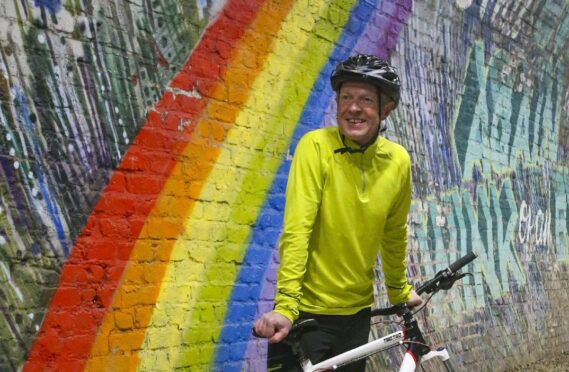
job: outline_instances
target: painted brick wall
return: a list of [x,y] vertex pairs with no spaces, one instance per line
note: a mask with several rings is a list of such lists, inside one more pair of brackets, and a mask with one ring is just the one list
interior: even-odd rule
[[[335,124],[333,94],[327,81],[335,63],[354,53],[371,53],[388,59],[400,69],[403,85],[402,103],[389,119],[386,136],[408,148],[413,161],[413,200],[409,223],[409,278],[418,284],[460,256],[474,250],[480,258],[468,268],[474,274],[451,292],[435,297],[420,318],[431,342],[447,344],[462,370],[499,371],[569,349],[568,295],[569,101],[569,4],[565,1],[460,0],[445,2],[398,0],[258,0],[132,1],[27,0],[1,2],[0,11],[0,370],[53,370],[263,370],[267,344],[249,334],[257,314],[272,308],[287,172],[298,139],[309,130]],[[399,349],[369,359],[369,370],[393,367],[402,359]],[[376,304],[386,305],[379,266]],[[394,326],[379,325],[373,334],[390,332]],[[427,370],[440,370],[435,362]]]

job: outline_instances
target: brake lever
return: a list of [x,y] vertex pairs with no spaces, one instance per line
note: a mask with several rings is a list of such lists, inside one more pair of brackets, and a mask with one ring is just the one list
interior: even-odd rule
[[474,277],[474,275],[472,273],[468,272],[466,273],[462,273],[457,279],[457,280],[460,279],[465,278],[463,277],[469,276]]
[[456,281],[460,280],[468,275],[473,276],[473,274],[471,273],[462,273],[460,274],[456,273],[452,275],[445,278],[441,280],[439,285],[438,287],[443,290],[449,290],[453,286]]

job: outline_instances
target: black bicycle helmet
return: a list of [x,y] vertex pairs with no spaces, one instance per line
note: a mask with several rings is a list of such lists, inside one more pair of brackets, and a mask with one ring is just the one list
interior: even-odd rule
[[361,54],[350,57],[338,64],[331,76],[331,84],[334,91],[338,92],[343,83],[349,81],[358,81],[372,84],[378,88],[379,92],[385,95],[395,102],[395,107],[398,105],[400,97],[400,81],[396,69],[391,66],[388,62],[373,55]]

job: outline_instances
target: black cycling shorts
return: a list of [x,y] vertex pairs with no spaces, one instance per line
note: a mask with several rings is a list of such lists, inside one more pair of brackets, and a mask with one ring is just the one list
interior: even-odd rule
[[[299,319],[316,319],[319,325],[317,329],[304,331],[300,341],[301,348],[311,361],[313,365],[322,361],[368,342],[370,329],[370,308],[366,308],[353,315],[322,315],[300,312]],[[292,353],[290,346],[283,343],[269,344],[267,362],[268,371],[286,372],[291,371],[301,371],[298,361]],[[364,372],[366,360],[362,359],[337,370],[348,372]]]

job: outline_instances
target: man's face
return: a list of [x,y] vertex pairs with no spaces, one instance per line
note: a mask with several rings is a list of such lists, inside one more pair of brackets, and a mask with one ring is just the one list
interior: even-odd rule
[[370,84],[359,82],[345,82],[341,87],[337,97],[337,119],[340,132],[346,137],[361,145],[365,145],[375,137],[378,132],[380,121],[389,114],[390,108],[386,113],[381,114],[379,108],[379,99],[376,87]]

